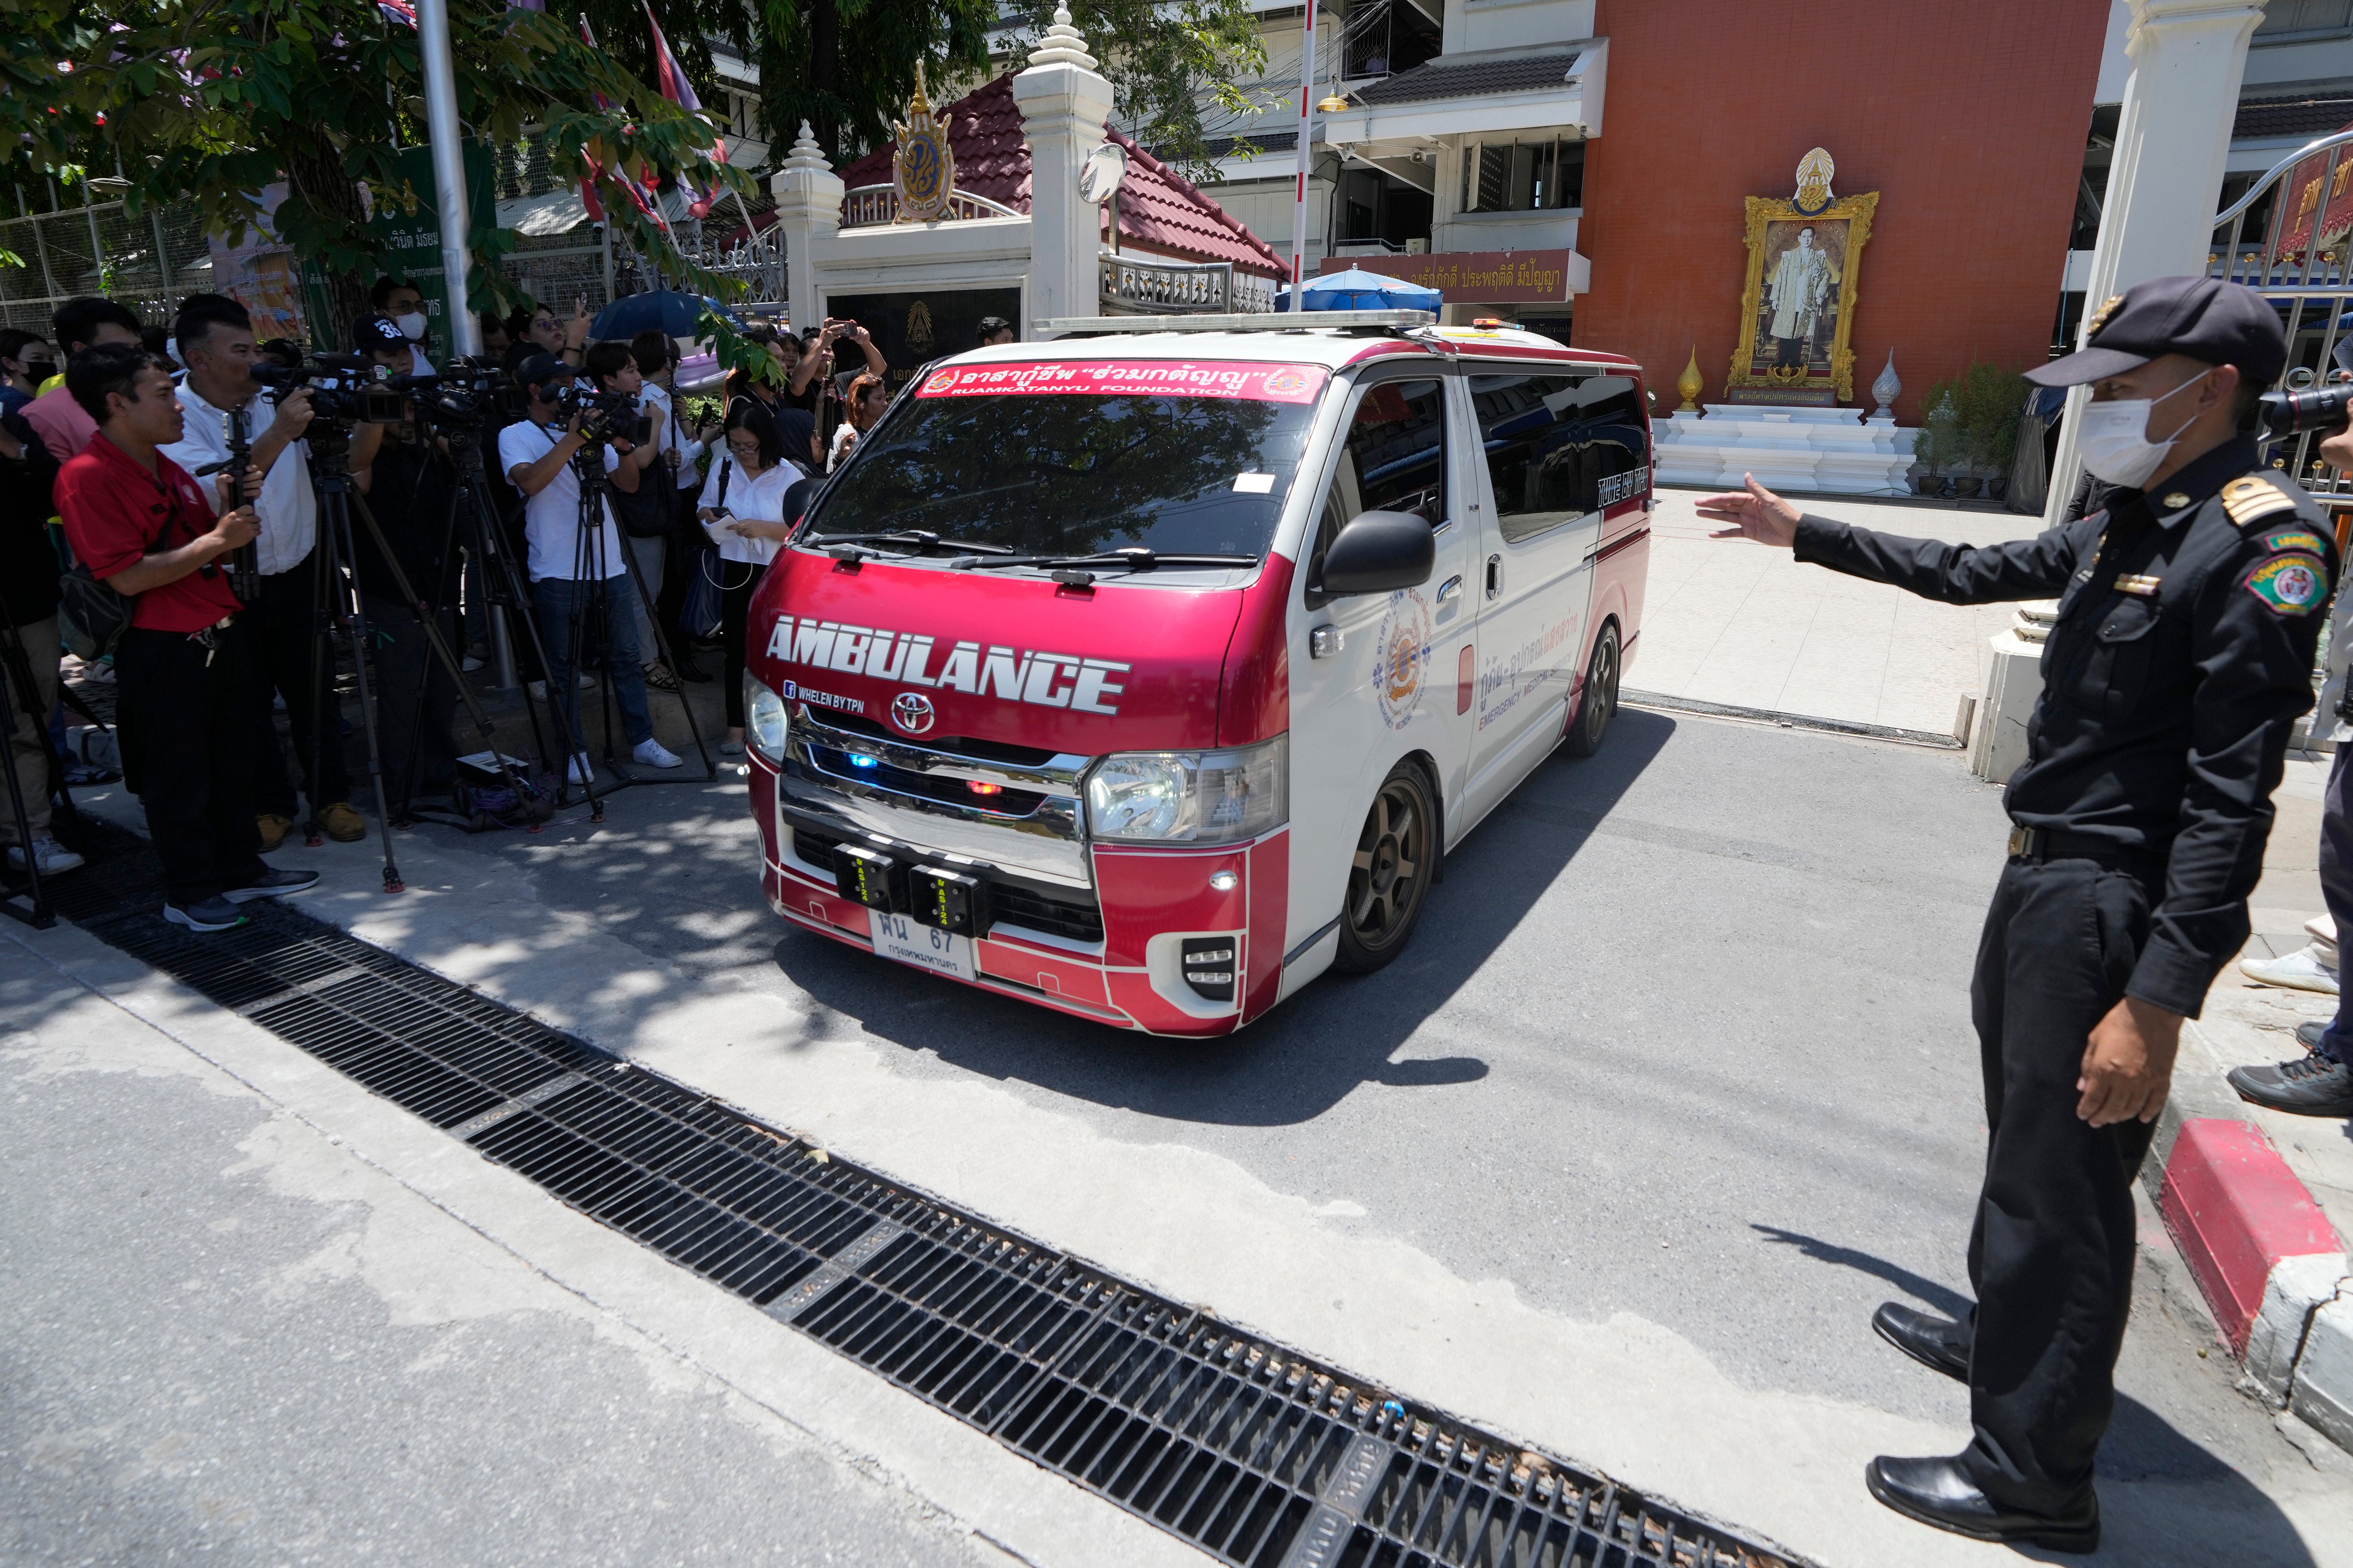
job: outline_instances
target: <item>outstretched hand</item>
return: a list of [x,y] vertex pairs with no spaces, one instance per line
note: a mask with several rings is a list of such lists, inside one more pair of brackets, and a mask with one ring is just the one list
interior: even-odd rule
[[1792,544],[1801,514],[1799,509],[1761,486],[1751,475],[1744,474],[1745,490],[1703,497],[1697,503],[1698,515],[1704,520],[1731,525],[1713,531],[1709,537],[1719,539],[1746,538],[1769,545],[1787,548]]

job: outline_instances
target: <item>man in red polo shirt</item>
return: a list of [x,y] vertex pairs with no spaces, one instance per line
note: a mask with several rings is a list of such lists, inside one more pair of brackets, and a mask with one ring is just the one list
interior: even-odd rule
[[[131,622],[116,648],[123,763],[129,787],[141,797],[166,884],[165,919],[197,931],[219,931],[241,923],[240,901],[301,890],[318,880],[314,872],[274,870],[261,859],[252,798],[256,763],[248,717],[249,663],[237,605],[218,562],[259,533],[250,504],[217,516],[194,479],[156,449],[180,438],[183,423],[165,361],[136,346],[110,345],[90,348],[69,363],[68,387],[100,431],[59,472],[54,494],[74,554],[98,578],[133,601]],[[260,475],[248,472],[248,493],[259,492]]]

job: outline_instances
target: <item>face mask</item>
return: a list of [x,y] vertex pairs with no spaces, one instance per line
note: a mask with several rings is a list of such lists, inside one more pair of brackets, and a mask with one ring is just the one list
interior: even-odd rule
[[394,322],[411,342],[420,342],[426,333],[427,322],[425,314],[412,311],[394,318]]
[[2209,369],[2159,397],[2088,403],[2084,408],[2079,431],[2079,455],[2085,468],[2100,480],[2129,489],[2139,489],[2157,469],[2179,437],[2155,444],[2147,439],[2147,422],[2155,405],[2198,384],[2213,372]]

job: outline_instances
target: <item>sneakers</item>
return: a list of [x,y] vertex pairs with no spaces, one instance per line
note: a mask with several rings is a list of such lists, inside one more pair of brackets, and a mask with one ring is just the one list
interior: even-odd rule
[[2329,1027],[2329,1020],[2310,1020],[2297,1026],[2294,1037],[2308,1051],[2316,1049]]
[[2238,965],[2246,977],[2264,984],[2335,995],[2340,991],[2337,968],[2322,962],[2323,954],[2317,942],[2281,957],[2265,959],[2242,958]]
[[632,760],[640,764],[661,769],[673,769],[682,765],[682,759],[661,745],[658,740],[650,738],[633,748],[631,754]]
[[2353,1068],[2316,1052],[2302,1058],[2274,1066],[2234,1068],[2226,1079],[2242,1099],[2259,1106],[2286,1113],[2324,1117],[2353,1117]]
[[259,851],[264,854],[273,852],[280,847],[293,826],[291,819],[284,815],[267,812],[257,815],[257,824],[260,838]]
[[573,784],[586,786],[594,783],[595,768],[588,753],[584,752],[575,754],[567,769],[567,781]]
[[744,749],[744,742],[738,740],[723,740],[718,748],[722,755],[732,757],[743,756]]
[[307,870],[270,868],[248,886],[227,890],[221,895],[222,900],[232,904],[260,899],[278,897],[307,890],[319,881],[318,872]]
[[469,653],[462,659],[460,668],[462,671],[470,673],[485,668],[487,661],[480,656]]
[[[42,876],[47,877],[79,868],[87,863],[83,857],[63,846],[51,835],[46,833],[35,836],[31,847],[32,867]],[[22,869],[26,866],[26,852],[23,847],[10,845],[5,853],[10,868]]]
[[245,922],[248,917],[226,898],[216,896],[183,906],[167,901],[163,911],[165,921],[197,932],[212,932],[230,929]]
[[365,838],[367,831],[364,820],[348,802],[332,802],[320,809],[316,816],[328,838],[339,842],[355,842]]
[[642,667],[642,674],[648,688],[668,693],[675,693],[681,689],[680,678],[658,661],[645,663]]

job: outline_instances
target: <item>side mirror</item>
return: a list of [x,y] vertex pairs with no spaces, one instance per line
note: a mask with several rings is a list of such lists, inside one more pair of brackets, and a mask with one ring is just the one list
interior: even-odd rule
[[1319,591],[1326,598],[1388,592],[1421,585],[1432,575],[1435,555],[1433,531],[1429,521],[1412,513],[1372,510],[1358,515],[1342,529],[1326,552]]

